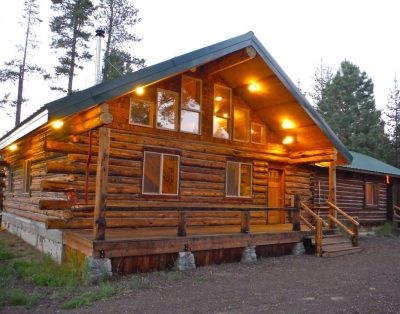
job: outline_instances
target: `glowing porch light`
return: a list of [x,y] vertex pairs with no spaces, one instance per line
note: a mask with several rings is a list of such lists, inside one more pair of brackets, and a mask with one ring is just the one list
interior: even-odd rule
[[141,95],[144,94],[144,88],[142,87],[138,87],[135,91],[135,92],[137,95]]
[[289,119],[285,119],[283,120],[281,125],[283,129],[291,129],[295,127],[294,123],[290,120]]
[[223,116],[224,118],[228,118],[228,114],[226,113],[224,113]]
[[215,100],[218,102],[222,101],[222,97],[221,96],[217,96],[216,98],[215,96]]
[[288,145],[293,143],[294,141],[294,137],[292,136],[287,136],[283,139],[282,143],[285,145]]
[[255,92],[259,90],[259,86],[255,83],[253,82],[249,84],[248,88],[250,92]]
[[65,123],[61,120],[56,120],[52,122],[52,127],[55,129],[60,129],[64,124]]
[[13,145],[10,145],[8,149],[11,151],[14,151],[18,149],[18,146],[15,144],[11,144]]

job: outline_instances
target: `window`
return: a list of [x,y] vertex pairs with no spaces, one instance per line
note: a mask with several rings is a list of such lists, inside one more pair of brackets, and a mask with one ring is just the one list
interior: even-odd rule
[[260,144],[265,144],[266,140],[266,129],[265,125],[253,122],[251,124],[251,140],[253,143]]
[[180,130],[184,132],[192,133],[196,134],[200,134],[201,100],[201,96],[202,84],[201,80],[185,76],[182,76],[182,83],[181,106],[181,123]]
[[8,176],[7,187],[7,191],[10,193],[14,192],[13,182],[14,180],[14,168],[13,166],[9,166],[8,171]]
[[173,130],[176,130],[176,122],[178,99],[178,93],[166,90],[158,89],[157,92],[157,128]]
[[377,184],[370,182],[366,182],[365,185],[365,200],[366,206],[377,206],[378,204],[378,193]]
[[213,136],[224,139],[231,139],[231,110],[232,96],[230,88],[218,85],[214,85],[214,111],[213,132]]
[[130,100],[130,104],[129,123],[131,124],[143,126],[151,127],[153,126],[154,108],[154,103],[149,101],[147,101],[131,98]]
[[238,141],[249,142],[250,140],[250,111],[247,109],[235,106],[234,111],[234,139]]
[[175,155],[151,152],[145,152],[144,159],[143,182],[143,186],[142,188],[143,194],[153,194],[178,195],[179,170],[179,156]]
[[252,168],[251,164],[242,163],[238,162],[227,162],[226,179],[226,195],[230,197],[252,197]]
[[28,193],[30,192],[31,176],[31,160],[24,160],[22,166],[22,192],[24,193]]

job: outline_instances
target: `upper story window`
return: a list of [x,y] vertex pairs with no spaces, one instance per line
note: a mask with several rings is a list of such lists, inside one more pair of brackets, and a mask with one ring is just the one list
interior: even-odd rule
[[251,124],[251,140],[253,143],[260,144],[265,144],[266,142],[266,129],[265,125],[253,122]]
[[250,113],[249,109],[244,108],[236,106],[235,105],[234,112],[234,140],[245,142],[249,142],[250,140]]
[[233,197],[252,197],[252,166],[251,164],[236,162],[227,162],[226,175],[226,196]]
[[198,79],[193,78],[186,76],[182,76],[181,108],[181,121],[180,130],[184,132],[192,133],[196,134],[200,134],[201,103],[202,99],[201,95],[202,87],[202,81]]
[[178,93],[169,90],[157,89],[157,128],[172,130],[177,130],[177,119]]
[[142,100],[131,98],[130,100],[130,104],[129,123],[131,124],[150,127],[153,127],[154,107],[154,103],[149,101]]
[[378,188],[376,183],[370,182],[366,182],[365,185],[365,202],[366,206],[377,206],[378,204]]
[[177,155],[168,154],[152,152],[144,152],[144,158],[143,175],[142,190],[143,194],[153,194],[174,195],[178,195],[179,169],[179,156]]
[[232,92],[230,88],[224,86],[218,85],[214,85],[214,108],[213,131],[213,136],[224,139],[231,139],[231,124],[232,98]]
[[22,192],[24,193],[28,193],[30,192],[31,178],[31,160],[24,160],[22,164]]

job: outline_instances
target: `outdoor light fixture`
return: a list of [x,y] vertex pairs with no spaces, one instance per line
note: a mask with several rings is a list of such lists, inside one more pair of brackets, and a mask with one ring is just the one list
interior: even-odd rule
[[142,87],[138,87],[135,91],[137,95],[141,95],[144,94],[144,88]]
[[13,151],[17,150],[18,146],[15,144],[11,144],[13,145],[10,145],[8,149],[11,151]]
[[285,119],[283,120],[281,125],[283,129],[291,129],[295,127],[294,123],[290,120],[289,119]]
[[259,86],[255,83],[253,82],[249,84],[248,88],[250,92],[256,92],[259,88]]
[[288,145],[293,143],[294,141],[294,137],[292,136],[287,136],[283,139],[282,143],[285,145]]
[[226,113],[224,113],[223,116],[224,118],[228,118],[228,114]]
[[215,100],[218,102],[222,101],[222,97],[221,96],[217,96],[216,98],[215,96]]
[[60,129],[64,124],[65,123],[61,120],[56,120],[52,122],[52,127],[55,129]]

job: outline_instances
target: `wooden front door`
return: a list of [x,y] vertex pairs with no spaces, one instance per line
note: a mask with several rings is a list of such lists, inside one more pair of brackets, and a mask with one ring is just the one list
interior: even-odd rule
[[[268,175],[268,207],[274,207],[276,208],[283,207],[283,182],[282,171],[278,170],[269,170]],[[285,215],[284,211],[268,211],[268,223],[275,224],[281,223],[285,223]]]

